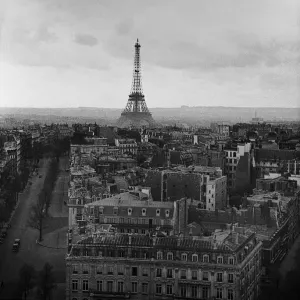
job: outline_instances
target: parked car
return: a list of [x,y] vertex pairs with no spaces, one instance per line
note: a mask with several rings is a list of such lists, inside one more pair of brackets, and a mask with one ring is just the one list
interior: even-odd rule
[[13,252],[18,252],[20,247],[20,239],[15,239],[12,249]]

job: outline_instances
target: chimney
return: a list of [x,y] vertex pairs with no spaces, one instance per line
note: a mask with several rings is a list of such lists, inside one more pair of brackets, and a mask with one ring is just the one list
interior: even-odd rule
[[239,234],[237,231],[235,234],[235,244],[238,245],[239,244],[238,240]]

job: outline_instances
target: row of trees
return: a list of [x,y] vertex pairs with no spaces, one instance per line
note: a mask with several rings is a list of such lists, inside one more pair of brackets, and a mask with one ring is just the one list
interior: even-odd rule
[[33,204],[31,208],[31,213],[28,221],[28,225],[33,228],[39,230],[39,241],[42,241],[42,237],[43,223],[44,219],[48,214],[48,210],[50,206],[52,197],[53,190],[55,185],[59,170],[59,164],[56,159],[52,158],[49,163],[48,170],[45,178],[43,187],[41,191],[38,196],[37,203]]
[[22,299],[27,299],[28,292],[30,292],[34,288],[36,288],[38,298],[44,300],[51,299],[51,295],[52,291],[56,286],[55,279],[53,272],[53,266],[46,262],[41,271],[36,272],[34,266],[25,263],[22,267],[19,272],[19,289],[22,294]]

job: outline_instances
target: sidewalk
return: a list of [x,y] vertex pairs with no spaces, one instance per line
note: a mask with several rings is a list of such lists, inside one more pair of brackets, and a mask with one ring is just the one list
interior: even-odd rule
[[61,228],[47,234],[45,234],[43,240],[40,242],[37,241],[37,243],[41,246],[48,248],[57,249],[67,249],[67,236],[68,226],[64,226],[66,227]]

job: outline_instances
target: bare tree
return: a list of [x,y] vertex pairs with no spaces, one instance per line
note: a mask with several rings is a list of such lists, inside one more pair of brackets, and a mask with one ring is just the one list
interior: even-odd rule
[[56,288],[55,278],[53,272],[53,266],[46,262],[42,270],[38,273],[38,279],[37,284],[42,297],[41,298],[41,299],[46,300],[51,299],[52,291],[55,287]]
[[39,241],[42,241],[42,234],[43,224],[43,220],[45,216],[45,208],[44,210],[45,204],[45,196],[43,190],[39,195],[37,203],[31,206],[31,213],[28,220],[28,226],[29,226],[35,229],[39,230]]
[[25,263],[21,268],[19,272],[19,286],[23,296],[24,294],[24,299],[26,300],[27,296],[27,293],[33,288],[35,284],[36,272],[34,266],[30,265],[29,265]]

